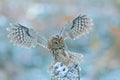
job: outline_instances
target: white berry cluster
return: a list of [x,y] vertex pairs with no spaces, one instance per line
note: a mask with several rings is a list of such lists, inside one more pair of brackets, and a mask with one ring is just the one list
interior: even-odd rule
[[80,80],[80,69],[78,65],[72,66],[74,67],[68,67],[61,63],[62,62],[58,62],[52,67],[51,72],[51,76],[52,76],[51,80]]

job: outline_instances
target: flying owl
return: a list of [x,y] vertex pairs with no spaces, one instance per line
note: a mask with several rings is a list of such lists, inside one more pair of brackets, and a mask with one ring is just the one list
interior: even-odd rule
[[66,66],[69,67],[75,66],[75,65],[79,64],[83,57],[83,55],[79,53],[70,52],[67,47],[64,41],[69,38],[75,40],[75,39],[83,36],[89,33],[92,28],[93,24],[92,20],[91,19],[86,16],[88,15],[79,15],[79,16],[75,18],[68,23],[64,26],[62,28],[59,34],[55,35],[56,36],[51,36],[51,38],[47,40],[44,36],[41,36],[41,34],[33,29],[28,28],[20,24],[11,24],[11,27],[7,28],[8,32],[9,32],[8,37],[12,43],[28,48],[31,48],[37,46],[35,45],[39,45],[42,46],[48,50],[49,50],[52,55],[54,59],[53,65],[54,64],[57,62],[60,62]]

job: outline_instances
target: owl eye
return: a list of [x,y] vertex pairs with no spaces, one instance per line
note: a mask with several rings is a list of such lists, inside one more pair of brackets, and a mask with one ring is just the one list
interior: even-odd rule
[[53,42],[56,44],[58,44],[58,42]]

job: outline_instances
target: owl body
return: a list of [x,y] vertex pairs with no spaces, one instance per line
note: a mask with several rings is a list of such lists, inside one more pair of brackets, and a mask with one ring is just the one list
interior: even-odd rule
[[61,62],[65,65],[71,67],[75,65],[80,63],[83,57],[83,55],[79,53],[78,54],[73,52],[71,52],[68,50],[63,38],[58,35],[57,35],[51,39],[48,43],[48,48],[52,54],[54,59],[54,63],[53,64],[57,62]]

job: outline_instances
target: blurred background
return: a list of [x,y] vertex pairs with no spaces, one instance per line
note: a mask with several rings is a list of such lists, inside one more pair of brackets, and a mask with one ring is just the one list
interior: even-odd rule
[[31,49],[27,49],[17,46],[15,46],[11,43],[9,41],[7,37],[8,32],[7,34],[6,28],[9,27],[9,23],[16,23],[16,22],[28,27],[33,28],[38,31],[47,38],[48,38],[55,33],[58,33],[61,28],[62,27],[68,22],[76,17],[81,13],[83,14],[87,14],[89,17],[93,19],[94,24],[93,31],[88,35],[84,37],[76,39],[77,40],[66,40],[66,43],[70,51],[81,53],[84,55],[84,60],[81,64],[82,71],[81,72],[81,80],[120,80],[120,0],[28,0],[0,0],[0,80],[50,80],[50,75],[48,72],[48,68],[51,63],[52,59],[52,57],[48,51],[40,46],[38,46],[35,48]]

